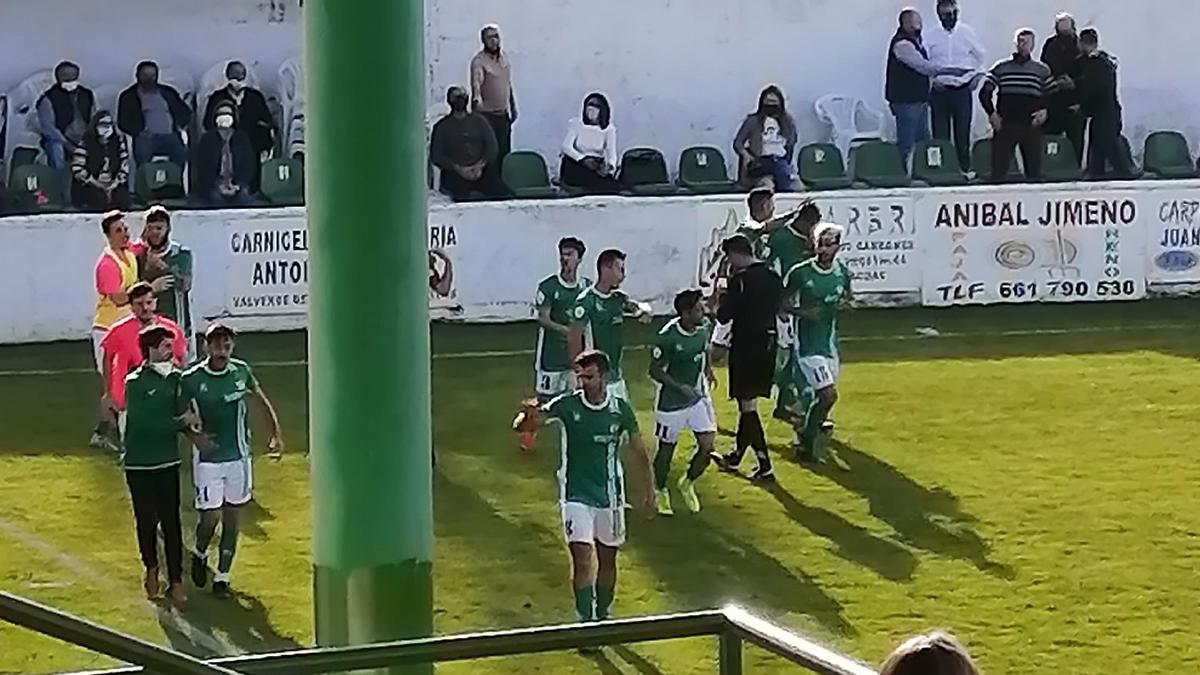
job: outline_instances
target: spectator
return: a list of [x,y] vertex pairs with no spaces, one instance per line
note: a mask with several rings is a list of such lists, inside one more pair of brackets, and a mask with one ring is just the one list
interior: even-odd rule
[[740,158],[739,171],[739,180],[747,188],[754,187],[760,178],[769,177],[773,180],[774,192],[791,191],[794,183],[792,164],[794,150],[797,140],[797,128],[794,120],[787,111],[783,93],[777,85],[770,85],[760,92],[757,110],[746,117],[736,133],[733,145],[735,151]]
[[[1015,147],[1020,146],[1027,180],[1036,181],[1040,176],[1042,127],[1047,120],[1046,95],[1051,79],[1051,70],[1044,64],[1031,58],[1035,35],[1030,28],[1018,30],[1016,37],[1016,51],[1011,58],[996,63],[986,76],[979,98],[994,131],[993,136],[991,182],[1001,182],[1006,177]],[[998,92],[998,102],[993,102],[993,95]]]
[[188,153],[180,132],[190,124],[192,112],[174,87],[158,83],[159,69],[154,61],[144,61],[138,64],[136,71],[136,83],[121,93],[118,102],[118,126],[121,131],[133,137],[133,152],[136,164],[140,166],[157,156],[165,155],[182,169],[186,165]]
[[499,178],[499,173],[487,169],[497,162],[498,153],[496,138],[492,128],[483,115],[468,111],[468,94],[461,86],[452,86],[446,93],[451,112],[435,123],[431,133],[430,150],[431,162],[440,168],[440,190],[456,201],[481,198],[495,198],[505,196],[507,192]]
[[[103,390],[107,391],[106,366],[102,342],[111,326],[130,315],[130,302],[128,291],[138,280],[137,258],[130,248],[130,239],[124,213],[110,210],[101,217],[101,228],[105,238],[106,245],[95,265],[93,277],[95,291],[97,298],[92,330],[92,345],[96,368],[100,376]],[[100,407],[100,416],[91,438],[90,445],[94,448],[118,450],[113,440],[118,432],[107,408]]]
[[93,116],[95,104],[94,92],[79,83],[80,66],[68,61],[63,61],[56,66],[54,72],[55,83],[41,95],[37,103],[39,129],[48,164],[57,174],[64,201],[70,199],[71,156],[81,143]]
[[1064,12],[1057,15],[1055,21],[1055,35],[1048,39],[1042,48],[1041,61],[1049,67],[1053,80],[1046,99],[1047,119],[1043,126],[1043,131],[1048,134],[1065,135],[1072,143],[1077,162],[1082,163],[1083,141],[1085,121],[1081,113],[1078,97],[1072,86],[1072,81],[1080,76],[1083,58],[1080,52],[1075,20],[1071,14]]
[[978,669],[960,642],[948,633],[939,631],[912,637],[899,646],[888,658],[881,667],[879,675],[980,675]]
[[499,169],[505,157],[510,153],[512,126],[517,118],[517,110],[512,81],[511,65],[506,54],[502,52],[499,27],[493,23],[481,28],[482,49],[473,58],[470,65],[470,78],[472,110],[481,114],[491,127],[496,140],[497,148],[493,172],[499,179]]
[[959,75],[938,75],[933,79],[930,100],[934,138],[954,141],[960,167],[963,173],[971,172],[971,129],[974,104],[973,93],[982,76],[985,51],[973,27],[960,20],[958,0],[938,0],[937,7],[939,25],[933,28],[927,36],[926,45],[930,61],[940,67],[957,67],[969,71]]
[[898,28],[890,43],[887,60],[885,87],[885,95],[896,122],[897,143],[903,163],[907,166],[915,144],[930,138],[930,78],[939,75],[962,75],[970,71],[964,68],[948,66],[939,67],[930,60],[922,41],[922,18],[915,9],[908,8],[901,11],[898,18]]
[[191,249],[171,239],[171,215],[162,205],[153,205],[146,211],[141,239],[135,246],[140,280],[151,283],[155,292],[158,312],[178,324],[187,338],[189,361],[195,356],[195,343],[190,306],[190,294],[193,278],[193,255]]
[[75,206],[81,209],[93,211],[106,211],[112,209],[128,209],[130,205],[130,195],[128,185],[129,167],[128,152],[124,138],[115,132],[113,116],[110,112],[103,110],[96,113],[82,138],[74,149],[71,163],[72,177],[72,195]]
[[617,150],[616,129],[611,118],[611,110],[607,97],[594,91],[584,99],[582,117],[570,119],[567,133],[561,147],[560,180],[562,184],[595,194],[617,194],[624,187],[616,177],[617,167]]
[[1088,173],[1091,178],[1102,178],[1107,176],[1107,166],[1113,167],[1112,177],[1126,179],[1133,177],[1132,162],[1122,141],[1122,108],[1118,98],[1117,83],[1117,59],[1099,48],[1097,31],[1091,27],[1080,32],[1079,43],[1083,57],[1079,78],[1074,83],[1083,115],[1090,120],[1088,143]]
[[247,134],[237,129],[235,108],[232,102],[227,101],[216,105],[214,118],[215,128],[205,131],[201,139],[197,156],[196,177],[196,190],[199,201],[209,206],[245,206],[253,203],[250,191],[255,164],[253,147]]
[[241,61],[229,61],[225,71],[227,84],[209,96],[205,109],[204,120],[205,129],[215,129],[216,107],[223,102],[231,103],[235,108],[236,128],[246,133],[250,140],[254,153],[254,171],[252,177],[251,192],[257,192],[260,177],[262,156],[274,149],[277,130],[275,122],[262,92],[246,84],[247,70]]

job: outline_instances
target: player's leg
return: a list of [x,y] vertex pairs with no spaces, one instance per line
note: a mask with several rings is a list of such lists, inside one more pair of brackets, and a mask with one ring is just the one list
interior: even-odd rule
[[593,509],[596,557],[597,563],[596,584],[595,589],[596,617],[599,621],[611,618],[611,607],[614,599],[617,580],[617,554],[625,539],[625,509],[620,506],[610,509]]
[[[98,406],[96,423],[89,443],[90,447],[97,449],[112,449],[110,437],[112,427],[111,412],[102,406]],[[94,360],[97,370],[97,378],[100,384],[99,394],[103,395],[107,389],[107,384],[103,378],[103,352],[101,344],[106,332],[95,328],[92,332],[92,348]]]
[[157,538],[156,534],[158,525],[155,503],[153,472],[143,471],[126,471],[126,478],[130,493],[135,523],[136,538],[140,556],[144,570],[144,588],[148,599],[157,599],[161,593],[158,573]]
[[194,538],[194,546],[191,556],[191,577],[195,587],[202,588],[208,583],[208,550],[221,518],[221,509],[224,503],[224,475],[220,464],[204,462],[195,462],[193,476],[195,488],[195,509],[199,513]]
[[810,455],[821,462],[825,457],[822,427],[837,400],[837,366],[835,360],[822,356],[807,356],[800,359],[800,366],[809,385],[815,393],[806,417],[802,440]]
[[688,510],[694,513],[700,511],[701,505],[695,490],[695,484],[706,469],[713,455],[717,428],[714,404],[707,396],[689,409],[687,425],[695,435],[697,448],[690,461],[688,470],[678,483],[680,491]]
[[678,439],[686,423],[686,411],[655,411],[655,437],[658,442],[658,447],[654,460],[654,470],[656,494],[656,504],[658,513],[667,516],[673,515],[668,489],[668,477]]
[[580,621],[592,621],[595,617],[595,597],[596,571],[594,541],[595,524],[589,506],[568,502],[561,506],[564,532],[568,545],[572,563],[572,587],[574,603]]
[[213,586],[214,594],[228,594],[232,567],[238,544],[242,507],[252,500],[252,467],[249,457],[244,459],[224,464],[225,480],[224,502],[221,513],[221,535],[218,547],[218,564]]

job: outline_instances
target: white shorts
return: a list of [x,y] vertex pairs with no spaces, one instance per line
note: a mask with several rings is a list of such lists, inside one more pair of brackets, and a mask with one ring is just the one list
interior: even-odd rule
[[809,387],[815,391],[820,391],[837,384],[840,373],[840,362],[838,358],[815,355],[811,356],[799,357],[796,363]]
[[199,511],[218,509],[225,505],[240,506],[249,502],[252,497],[252,466],[249,457],[239,460],[217,463],[195,461],[194,466],[194,483],[196,491],[195,508]]
[[791,348],[795,341],[795,322],[788,317],[778,316],[776,318],[777,342],[777,346],[781,349]]
[[629,392],[625,381],[623,378],[607,385],[607,391],[608,395],[630,402]]
[[655,437],[660,441],[674,445],[685,430],[691,430],[694,434],[715,433],[717,429],[714,406],[711,397],[705,396],[688,408],[675,411],[655,411]]
[[93,328],[91,335],[93,350],[94,362],[98,373],[103,374],[103,351],[101,344],[108,331],[104,329]]
[[561,505],[561,510],[565,537],[568,544],[575,543],[591,544],[596,543],[613,548],[619,548],[625,542],[626,530],[625,511],[624,507],[601,509],[574,502],[566,502]]
[[711,343],[716,346],[728,349],[731,345],[732,329],[732,321],[725,323],[718,323],[714,326],[711,338]]
[[536,392],[539,397],[551,398],[572,392],[575,388],[575,377],[573,372],[569,370],[561,371],[543,371],[539,369],[535,371],[535,384]]

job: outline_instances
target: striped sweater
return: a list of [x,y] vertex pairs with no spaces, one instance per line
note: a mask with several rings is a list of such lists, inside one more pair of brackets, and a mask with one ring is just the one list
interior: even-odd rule
[[[1052,77],[1049,67],[1039,61],[1014,55],[1013,57],[996,63],[987,74],[979,95],[983,109],[987,114],[998,113],[1005,122],[1028,124],[1033,113],[1045,108],[1045,99]],[[998,101],[993,102],[993,94],[998,91]]]

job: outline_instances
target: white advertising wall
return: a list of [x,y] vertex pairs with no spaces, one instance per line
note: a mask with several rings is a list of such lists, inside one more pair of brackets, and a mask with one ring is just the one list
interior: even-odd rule
[[[1200,286],[1200,181],[1125,183],[833,192],[813,194],[827,218],[848,228],[841,257],[855,274],[855,292],[866,305],[922,304],[933,306],[971,304],[1135,300],[1150,294],[1190,291]],[[434,318],[474,322],[514,321],[532,318],[531,303],[538,281],[557,270],[556,241],[569,234],[586,241],[585,271],[591,272],[598,252],[613,246],[628,253],[626,290],[635,298],[651,302],[658,313],[668,313],[673,293],[712,278],[719,242],[746,216],[742,196],[660,198],[591,198],[436,206],[429,211],[429,244],[450,259],[454,280],[447,296],[429,292]],[[308,240],[302,208],[276,210],[188,211],[175,214],[174,237],[195,252],[193,303],[202,323],[216,317],[230,317],[247,331],[303,328],[306,320]],[[103,243],[96,215],[64,214],[0,219],[0,248],[6,257],[0,275],[0,343],[77,339],[88,335],[95,302],[93,271]],[[779,209],[787,209],[800,195],[781,195]],[[141,231],[137,215],[129,217],[133,232]],[[438,277],[446,273],[444,263],[433,262]]]

